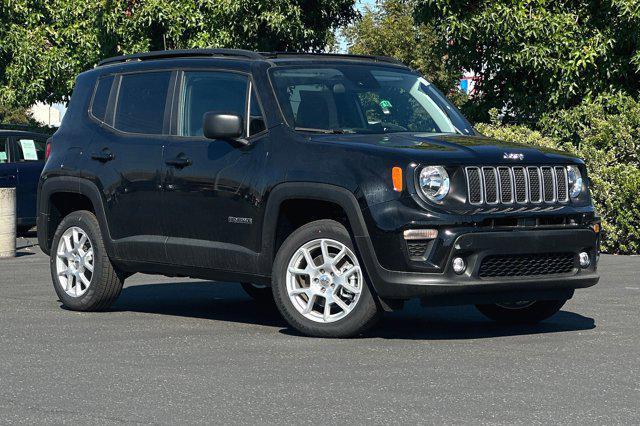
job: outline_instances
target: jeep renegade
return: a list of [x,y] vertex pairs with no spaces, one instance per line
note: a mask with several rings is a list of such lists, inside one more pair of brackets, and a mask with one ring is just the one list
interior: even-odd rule
[[212,49],[156,52],[111,58],[79,76],[61,127],[50,140],[50,154],[39,183],[38,236],[41,249],[49,255],[54,288],[63,306],[80,311],[106,310],[117,298],[127,277],[136,272],[239,282],[251,297],[274,303],[290,326],[307,335],[341,337],[357,335],[372,326],[384,310],[400,309],[405,300],[419,297],[424,305],[474,304],[490,319],[506,322],[536,322],[554,315],[577,289],[596,285],[600,226],[590,198],[584,162],[566,153],[484,138],[436,88],[412,69],[388,57],[294,53],[259,53],[241,50]]

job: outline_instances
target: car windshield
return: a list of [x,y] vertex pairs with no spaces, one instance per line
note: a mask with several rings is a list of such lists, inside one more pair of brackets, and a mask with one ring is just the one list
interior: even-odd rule
[[415,73],[405,70],[367,65],[331,65],[308,67],[278,67],[271,70],[271,77],[281,109],[289,125],[297,130],[327,133],[370,133],[415,132],[437,134],[447,133],[474,134],[470,124],[448,100],[431,84]]

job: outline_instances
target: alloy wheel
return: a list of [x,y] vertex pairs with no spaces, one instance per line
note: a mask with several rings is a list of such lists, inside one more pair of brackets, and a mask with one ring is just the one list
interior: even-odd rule
[[71,227],[64,232],[60,238],[56,253],[56,270],[58,281],[65,293],[72,297],[79,297],[86,293],[91,283],[94,269],[94,252],[92,243],[86,232],[78,227]]
[[325,323],[335,322],[347,316],[355,307],[360,299],[364,282],[363,273],[356,256],[351,249],[341,242],[331,239],[316,239],[305,244],[296,251],[290,260],[287,270],[286,282],[289,299],[298,312],[306,318],[316,322]]

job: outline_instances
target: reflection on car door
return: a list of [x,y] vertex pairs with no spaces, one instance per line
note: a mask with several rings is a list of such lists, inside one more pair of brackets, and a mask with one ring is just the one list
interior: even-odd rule
[[168,126],[165,122],[165,106],[172,83],[172,71],[154,71],[140,72],[107,77],[98,82],[91,109],[92,117],[104,123],[95,132],[91,147],[88,151],[91,161],[87,161],[90,176],[96,176],[96,184],[103,192],[105,210],[110,236],[113,240],[118,257],[135,261],[166,262],[163,231],[161,225],[160,173],[162,161],[162,152]]
[[265,154],[263,141],[257,139],[247,146],[231,141],[207,139],[203,137],[202,120],[204,113],[209,111],[230,112],[242,116],[246,129],[245,137],[264,132],[264,123],[260,112],[250,114],[254,117],[247,124],[248,94],[251,86],[248,76],[239,73],[210,71],[186,71],[181,76],[173,109],[177,112],[173,118],[174,127],[172,141],[165,147],[163,178],[163,227],[167,236],[167,255],[171,263],[188,266],[200,266],[223,270],[237,270],[250,271],[255,264],[258,248],[257,226],[253,224],[257,216],[254,195],[251,191],[253,180],[259,173]]

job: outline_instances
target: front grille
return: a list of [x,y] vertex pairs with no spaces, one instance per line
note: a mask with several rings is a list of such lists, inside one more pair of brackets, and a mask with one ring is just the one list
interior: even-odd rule
[[568,202],[568,187],[566,169],[560,166],[530,166],[526,167],[518,166],[510,167],[503,166],[499,167],[465,167],[469,203],[474,205],[513,204],[552,204]]
[[563,274],[572,272],[574,265],[574,255],[571,253],[550,253],[548,254],[508,255],[493,255],[485,257],[482,262],[479,269],[479,276],[483,278],[488,277],[503,277],[532,276],[556,274]]

